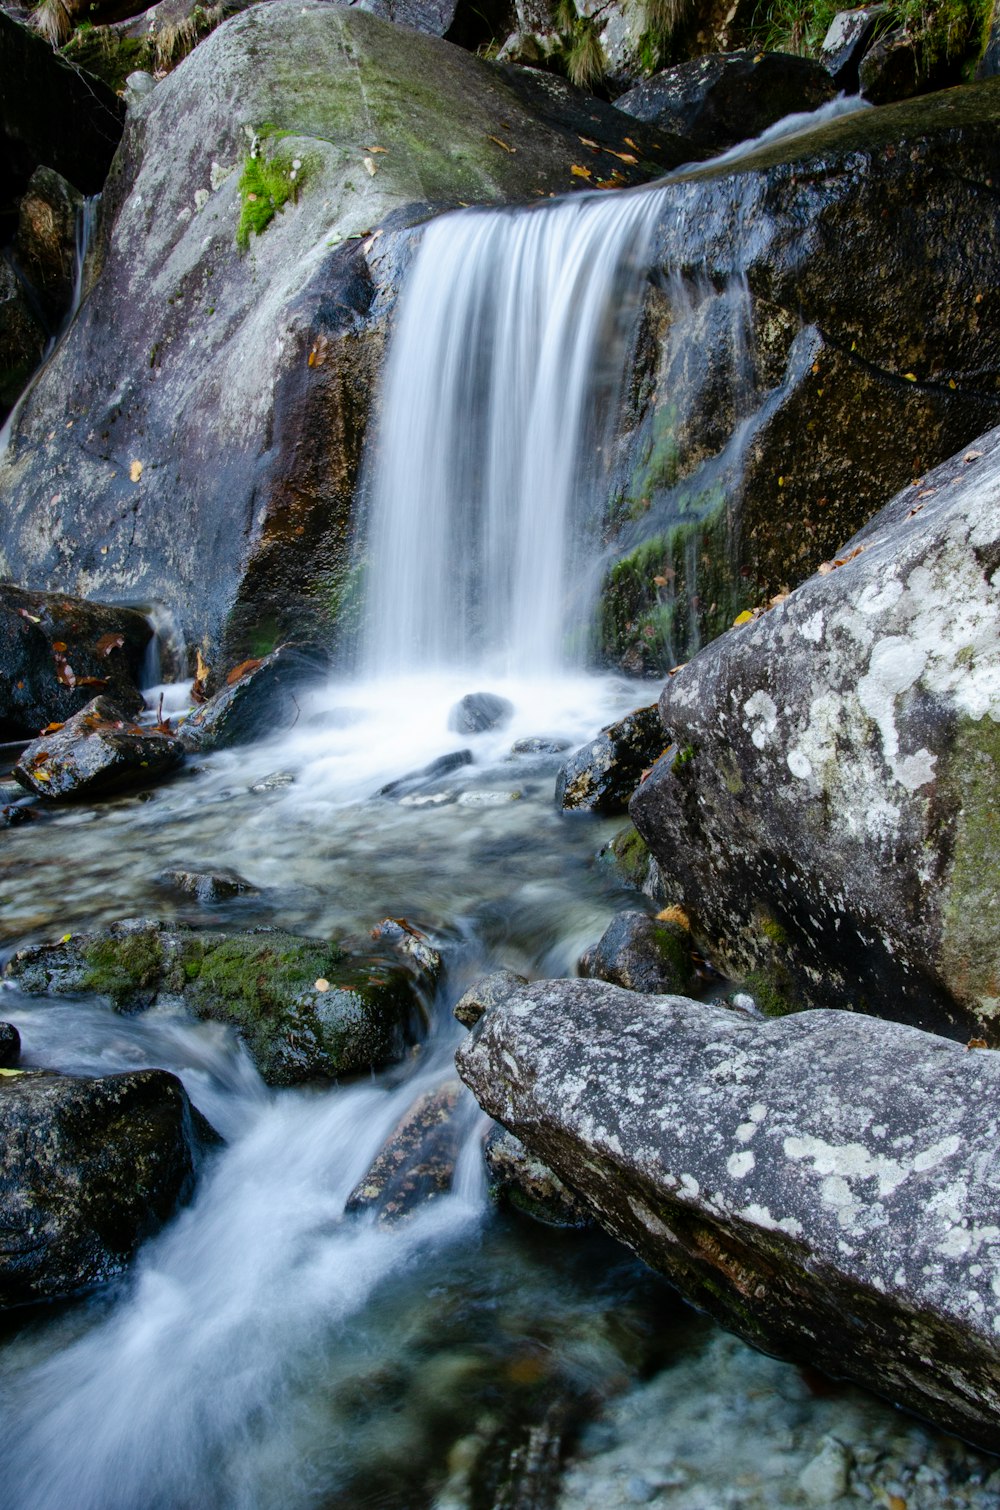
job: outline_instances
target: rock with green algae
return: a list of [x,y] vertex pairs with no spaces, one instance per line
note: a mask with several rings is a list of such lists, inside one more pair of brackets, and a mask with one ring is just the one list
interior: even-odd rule
[[668,742],[658,715],[657,705],[636,709],[600,732],[596,738],[573,753],[561,767],[556,779],[555,800],[559,809],[607,814],[623,813],[644,772],[662,753]]
[[4,1071],[0,1086],[0,1308],[53,1300],[93,1286],[121,1273],[142,1241],[157,1231],[192,1190],[200,1156],[219,1139],[193,1108],[179,1080],[167,1071],[148,1069],[109,1076],[76,1078],[35,1071]]
[[856,1381],[990,1452],[1000,1448],[1000,1231],[996,1223],[1000,1170],[994,1152],[1000,1127],[1000,1058],[897,1023],[835,1011],[810,1011],[769,1023],[678,996],[640,996],[597,981],[557,980],[514,986],[485,1013],[457,1051],[458,1070],[483,1107],[583,1198],[600,1221],[697,1305],[759,1348]]
[[631,819],[678,889],[698,942],[727,975],[747,982],[761,1006],[772,1014],[803,1006],[836,1006],[892,1017],[937,1031],[1000,1045],[1000,513],[1000,430],[996,430],[901,493],[813,577],[770,611],[722,636],[667,682],[660,699],[661,716],[674,739],[697,750],[684,766],[661,760],[631,801]]
[[435,954],[420,962],[387,944],[372,943],[366,951],[264,928],[241,932],[204,932],[162,921],[139,919],[113,924],[101,933],[76,935],[54,944],[29,947],[14,954],[4,973],[31,994],[95,993],[108,997],[119,1012],[137,1012],[156,1006],[181,1005],[197,1017],[229,1024],[238,1030],[263,1078],[271,1085],[292,1085],[318,1077],[334,1077],[383,1066],[401,1058],[424,1024],[426,998],[441,960]]
[[577,967],[579,976],[604,980],[638,992],[659,994],[688,992],[693,987],[695,971],[690,934],[680,923],[667,919],[659,919],[642,910],[629,910],[617,914],[598,941],[583,953]]
[[[636,135],[637,125],[598,100],[563,111],[557,80],[536,102],[532,90],[456,46],[347,7],[300,0],[277,0],[234,17],[215,31],[130,114],[101,208],[100,224],[81,315],[22,409],[0,468],[0,492],[8,504],[0,570],[19,580],[52,580],[62,587],[172,604],[187,643],[200,645],[213,666],[265,655],[284,640],[329,636],[357,595],[347,545],[357,474],[391,307],[417,222],[446,206],[523,201],[593,185],[602,175],[634,183],[682,160],[686,153],[667,135]],[[244,211],[261,209],[259,186],[278,177],[284,199],[240,252],[236,236]],[[640,143],[643,163],[624,163],[626,134]],[[572,174],[584,154],[593,178]]]

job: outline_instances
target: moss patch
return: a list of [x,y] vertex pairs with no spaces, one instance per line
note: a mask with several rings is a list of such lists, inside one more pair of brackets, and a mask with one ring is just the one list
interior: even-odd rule
[[109,997],[116,1008],[122,1010],[134,1009],[151,1001],[159,985],[164,963],[162,943],[159,935],[152,929],[97,938],[85,946],[83,951],[84,971],[81,984],[83,989]]
[[286,152],[279,152],[269,158],[264,156],[262,146],[256,153],[247,156],[239,182],[240,214],[236,237],[237,245],[242,252],[248,248],[251,233],[261,236],[276,215],[287,203],[296,199],[306,171],[305,163]]
[[651,857],[648,846],[630,821],[617,833],[601,852],[601,858],[611,865],[623,883],[637,890],[641,890],[647,874]]
[[990,1018],[1000,1013],[1000,973],[996,944],[997,923],[1000,916],[1000,725],[986,714],[981,720],[965,719],[959,725],[952,750],[940,776],[941,787],[957,810],[950,871],[944,886],[942,909],[942,965],[947,985],[955,996]]

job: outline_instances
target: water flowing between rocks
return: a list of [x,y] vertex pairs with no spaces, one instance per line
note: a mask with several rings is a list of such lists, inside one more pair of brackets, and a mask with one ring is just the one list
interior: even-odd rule
[[[20,1028],[27,1063],[90,1075],[151,1064],[173,1069],[228,1144],[212,1157],[193,1200],[109,1291],[50,1314],[9,1320],[0,1357],[0,1497],[11,1510],[267,1510],[271,1507],[541,1506],[523,1466],[531,1451],[567,1459],[562,1488],[545,1501],[572,1510],[653,1502],[686,1510],[902,1502],[911,1510],[1000,1504],[1000,1478],[989,1461],[852,1389],[819,1384],[723,1335],[608,1239],[529,1225],[490,1206],[481,1163],[482,1119],[469,1101],[452,1190],[392,1226],[344,1209],[350,1194],[414,1099],[450,1078],[459,1030],[450,1008],[472,977],[499,965],[538,975],[565,975],[618,909],[635,899],[594,856],[617,824],[559,816],[551,800],[559,753],[512,750],[531,736],[571,749],[623,711],[654,699],[658,687],[581,671],[615,407],[642,291],[644,249],[659,207],[655,193],[585,198],[519,214],[472,212],[432,223],[405,289],[386,384],[378,449],[368,466],[367,612],[361,676],[316,691],[289,735],[194,762],[169,785],[9,831],[0,860],[0,916],[6,948],[130,916],[159,915],[211,926],[277,925],[310,936],[339,937],[403,915],[438,941],[448,966],[425,1044],[391,1072],[324,1090],[268,1091],[231,1033],[166,1010],[126,1019],[95,1001],[40,1001],[5,988],[0,1015]],[[164,889],[160,875],[174,864],[233,867],[257,893],[205,905]],[[482,687],[512,702],[506,727],[459,737],[447,729],[452,705]],[[465,745],[474,761],[409,800],[372,799],[381,785]]]

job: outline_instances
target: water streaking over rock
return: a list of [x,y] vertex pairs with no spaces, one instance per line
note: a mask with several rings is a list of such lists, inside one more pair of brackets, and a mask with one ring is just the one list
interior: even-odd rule
[[589,602],[588,575],[605,501],[608,447],[644,280],[649,235],[662,205],[658,193],[581,196],[523,213],[469,212],[442,217],[427,227],[405,287],[386,377],[381,426],[370,479],[369,582],[364,658],[368,671],[484,663],[501,672],[544,672],[582,658]]

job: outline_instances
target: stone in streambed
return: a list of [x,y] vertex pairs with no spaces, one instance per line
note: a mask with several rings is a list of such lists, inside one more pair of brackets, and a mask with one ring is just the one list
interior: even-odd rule
[[636,992],[664,994],[689,992],[693,984],[695,974],[690,933],[677,922],[653,917],[644,911],[630,910],[616,915],[600,939],[581,956],[577,967],[579,976],[600,979]]
[[447,726],[449,730],[461,733],[480,733],[505,726],[510,721],[514,711],[513,704],[507,699],[496,694],[485,692],[466,694],[449,712]]
[[12,1024],[0,1021],[0,1067],[7,1068],[17,1065],[20,1057],[21,1045],[20,1035],[17,1028]]
[[452,1080],[418,1098],[394,1130],[375,1161],[349,1197],[345,1209],[349,1212],[374,1211],[380,1223],[387,1224],[410,1216],[429,1201],[450,1191],[465,1131],[457,1110],[464,1091],[459,1081]]
[[483,1106],[583,1197],[602,1222],[699,1306],[761,1349],[850,1377],[991,1452],[1000,1448],[1000,1228],[1000,1172],[993,1154],[998,1134],[1000,1057],[896,1024],[844,1012],[812,1011],[765,1023],[679,997],[643,997],[594,981],[556,981],[517,986],[491,1008],[457,1052],[458,1070]]
[[664,750],[669,743],[655,705],[636,710],[602,731],[597,738],[579,749],[566,761],[558,773],[555,794],[556,805],[565,810],[583,810],[606,814],[624,813],[643,773]]
[[200,903],[211,903],[234,898],[243,895],[259,895],[258,888],[234,871],[228,869],[200,870],[177,868],[162,872],[157,878],[158,883],[188,895],[193,895]]
[[141,1242],[155,1232],[192,1191],[199,1154],[217,1138],[207,1124],[195,1113],[179,1080],[163,1070],[151,1069],[95,1078],[75,1078],[38,1072],[9,1072],[0,1078],[0,1308],[63,1297],[106,1280],[124,1269]]
[[199,1018],[230,1024],[238,1030],[264,1080],[273,1085],[293,1085],[318,1077],[334,1077],[380,1067],[400,1059],[425,1024],[425,998],[434,985],[429,972],[410,956],[404,957],[390,943],[366,941],[349,947],[265,928],[236,933],[204,932],[160,921],[140,919],[113,924],[104,931],[18,951],[4,972],[29,994],[98,994],[108,997],[118,1011],[129,1012],[180,1004]]
[[51,801],[98,798],[151,781],[175,768],[184,760],[185,750],[179,739],[133,723],[121,707],[103,695],[95,699],[53,733],[45,734],[27,746],[12,771],[16,780],[31,793]]
[[374,794],[379,797],[398,799],[418,792],[429,784],[465,766],[474,763],[471,750],[460,750],[439,757],[420,770],[409,773],[386,784]]

